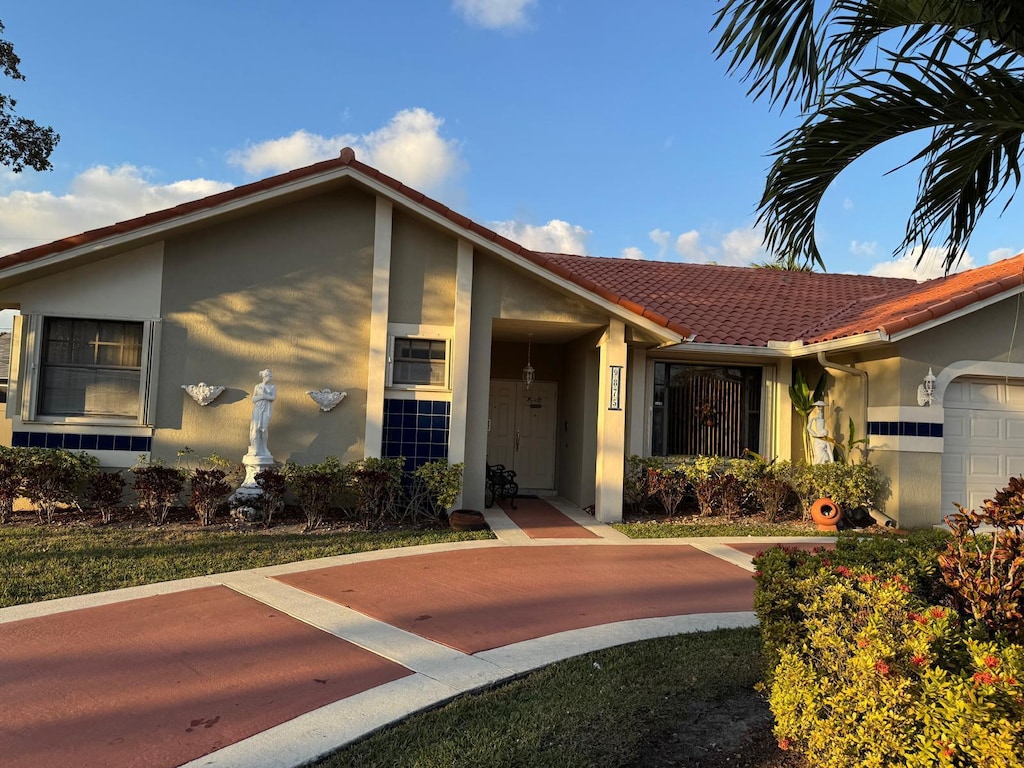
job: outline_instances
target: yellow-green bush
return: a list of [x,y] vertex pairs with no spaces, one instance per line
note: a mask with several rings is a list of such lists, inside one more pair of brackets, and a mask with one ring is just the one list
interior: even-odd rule
[[770,699],[780,746],[803,751],[817,768],[881,767],[1018,768],[1024,765],[1024,646],[982,639],[950,609],[923,602],[900,575],[881,577],[867,571],[840,565],[805,576],[800,593],[811,596],[802,608],[804,634],[801,642],[783,647],[771,684]]

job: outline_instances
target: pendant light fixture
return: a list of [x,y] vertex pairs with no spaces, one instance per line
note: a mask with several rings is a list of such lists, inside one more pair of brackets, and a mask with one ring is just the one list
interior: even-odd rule
[[522,378],[528,390],[535,379],[535,370],[531,363],[532,334],[529,334],[528,343],[528,348],[527,363],[523,370]]

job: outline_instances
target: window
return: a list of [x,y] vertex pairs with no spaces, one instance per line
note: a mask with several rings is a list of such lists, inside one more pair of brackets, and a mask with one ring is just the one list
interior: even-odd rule
[[42,328],[40,353],[40,373],[36,414],[43,417],[66,417],[139,418],[143,368],[144,323],[139,322],[58,318],[44,318]]
[[716,455],[728,457],[742,457],[747,449],[759,452],[762,371],[760,367],[714,366],[656,362],[652,428],[652,454],[657,455]]
[[425,386],[443,388],[448,386],[447,368],[448,342],[444,340],[420,338],[394,337],[393,342],[391,373],[391,386]]

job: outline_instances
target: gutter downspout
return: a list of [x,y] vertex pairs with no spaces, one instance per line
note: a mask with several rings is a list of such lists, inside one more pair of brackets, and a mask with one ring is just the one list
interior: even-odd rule
[[[860,377],[863,385],[862,411],[863,436],[867,438],[867,425],[868,419],[867,415],[868,403],[868,375],[866,371],[827,360],[825,352],[818,352],[817,359],[822,368],[829,370],[839,371]],[[865,457],[870,446],[863,448]]]

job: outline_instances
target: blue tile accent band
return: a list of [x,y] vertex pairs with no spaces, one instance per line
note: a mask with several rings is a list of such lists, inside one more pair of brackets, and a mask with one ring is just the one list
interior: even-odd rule
[[382,455],[388,458],[405,457],[405,470],[410,473],[426,462],[448,458],[448,447],[451,404],[446,401],[384,399],[384,428]]
[[152,437],[127,435],[106,435],[52,432],[37,432],[15,431],[12,435],[12,447],[59,448],[70,450],[112,450],[138,453],[151,452]]
[[943,438],[943,424],[927,422],[881,421],[868,421],[868,434],[880,436],[907,436]]

